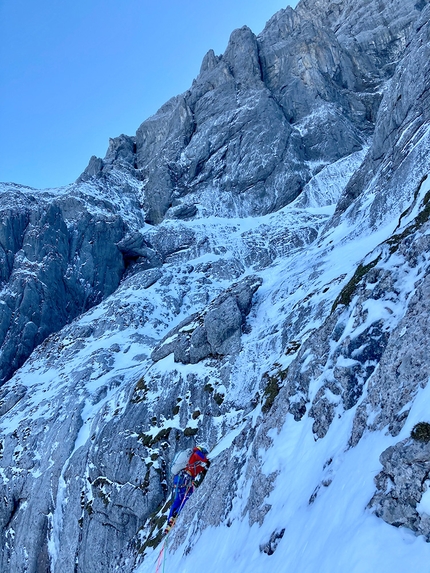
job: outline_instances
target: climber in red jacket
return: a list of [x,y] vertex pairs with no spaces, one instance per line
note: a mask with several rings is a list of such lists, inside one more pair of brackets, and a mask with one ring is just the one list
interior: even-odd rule
[[170,509],[167,526],[164,533],[168,533],[173,525],[177,516],[194,490],[202,481],[211,463],[207,458],[208,452],[204,446],[200,445],[193,448],[192,452],[184,468],[179,471],[174,477],[173,482],[174,487],[173,494],[173,501]]
[[194,448],[192,453],[184,470],[192,477],[194,482],[199,474],[203,473],[203,475],[199,481],[202,479],[210,465],[210,463],[207,457],[208,453],[207,449],[200,445]]

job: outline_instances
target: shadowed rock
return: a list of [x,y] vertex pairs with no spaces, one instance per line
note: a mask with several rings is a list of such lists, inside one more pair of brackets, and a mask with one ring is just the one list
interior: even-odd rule
[[430,477],[430,444],[420,442],[410,439],[406,439],[394,446],[390,447],[381,454],[380,459],[384,469],[376,476],[375,481],[378,490],[369,503],[369,507],[373,509],[376,515],[388,523],[397,527],[406,527],[418,534],[424,535],[430,542],[430,516],[423,512],[419,511],[419,503],[423,495],[428,490],[428,481]]
[[253,296],[262,283],[260,277],[250,276],[233,285],[215,299],[205,311],[194,314],[183,321],[166,335],[153,351],[151,356],[155,363],[173,352],[175,361],[185,364],[194,364],[210,356],[214,357],[228,355],[239,351],[243,324],[244,325],[251,308]]

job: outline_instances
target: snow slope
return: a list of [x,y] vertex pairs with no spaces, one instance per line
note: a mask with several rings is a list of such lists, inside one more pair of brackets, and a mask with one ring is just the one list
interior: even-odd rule
[[[139,128],[135,138],[124,136],[112,140],[105,160],[93,158],[77,184],[45,193],[9,184],[0,187],[8,222],[23,213],[23,226],[33,232],[0,251],[18,289],[12,293],[5,273],[2,310],[13,328],[4,332],[10,345],[20,317],[23,332],[33,329],[33,306],[26,301],[30,283],[47,313],[42,269],[57,261],[61,242],[65,268],[72,269],[81,310],[63,317],[65,326],[44,339],[0,389],[0,521],[2,541],[0,569],[6,573],[144,573],[156,570],[161,550],[164,571],[217,571],[400,572],[428,570],[430,447],[409,437],[416,422],[428,422],[430,360],[426,345],[430,331],[430,132],[427,111],[429,2],[405,5],[397,0],[378,2],[335,1],[323,26],[327,6],[318,0],[302,0],[296,12],[284,10],[273,18],[259,40],[246,28],[234,33],[224,59],[209,53],[192,90],[172,100]],[[200,440],[209,444],[213,463],[203,483],[187,503],[166,542],[162,539],[171,488],[169,467],[176,452]],[[117,283],[97,277],[97,264],[116,256]],[[355,41],[346,31],[355,13],[363,29]],[[21,298],[13,313],[6,308],[13,298]],[[86,279],[94,299],[86,307]],[[209,134],[216,135],[216,146],[205,145]],[[61,265],[56,273],[60,287],[64,282]],[[78,250],[73,247],[76,237],[84,237]],[[395,22],[387,25],[391,5]]]
[[[187,571],[203,568],[208,572],[229,571],[263,572],[269,570],[332,573],[378,571],[382,572],[427,571],[430,547],[422,537],[416,537],[409,529],[392,527],[376,517],[367,505],[375,491],[374,479],[381,469],[380,454],[390,446],[408,438],[414,425],[420,421],[428,420],[429,386],[413,396],[407,421],[398,435],[394,437],[387,433],[387,429],[366,433],[355,447],[351,447],[350,439],[357,407],[366,397],[366,388],[358,404],[347,411],[338,403],[337,414],[323,439],[316,439],[312,431],[312,419],[306,416],[297,423],[289,413],[274,429],[261,428],[261,406],[247,416],[258,432],[266,432],[271,446],[255,454],[265,476],[275,476],[270,492],[260,503],[271,506],[261,523],[250,523],[248,499],[255,482],[243,475],[232,501],[232,507],[218,527],[198,525],[206,516],[200,506],[216,506],[214,499],[219,495],[216,486],[212,491],[203,485],[177,522],[164,553],[165,571]],[[330,254],[321,250],[325,237],[308,247],[302,268],[294,258],[274,273],[270,268],[265,276],[264,288],[273,295],[269,298],[262,290],[253,317],[253,330],[258,330],[257,340],[264,340],[279,311],[280,304],[294,305],[300,295],[294,285],[308,269],[309,275],[319,268],[318,279],[312,283],[313,289],[331,284],[338,275],[340,257],[343,269],[355,270],[360,259],[372,260],[385,248],[378,245],[390,236],[399,221],[394,220],[381,232],[367,235],[345,242],[343,237],[351,232],[346,227],[342,236],[340,232]],[[385,327],[392,331],[401,323],[416,288],[428,271],[429,258],[426,252],[415,269],[408,268],[395,252],[378,265],[391,272],[398,273],[397,300],[368,300],[366,323],[373,324],[384,318]],[[228,456],[249,460],[249,453],[236,445],[238,432],[236,428],[213,452],[213,468],[226,446],[230,448]],[[347,337],[357,337],[366,327],[358,324],[352,309],[339,345]],[[136,572],[155,571],[161,544]],[[310,392],[314,396],[322,380],[330,375],[328,366],[319,376]],[[314,292],[311,301],[316,309],[321,303],[322,295]],[[249,355],[236,375],[245,379]],[[429,182],[425,182],[420,191],[421,198],[430,190]],[[401,220],[402,231],[412,219],[414,214]],[[424,493],[420,511],[425,511],[426,498]],[[284,366],[292,360],[279,357]],[[315,320],[309,328],[318,326],[319,321]],[[308,334],[303,330],[297,338]],[[216,478],[223,480],[222,471]],[[285,282],[291,287],[285,292]],[[423,232],[428,237],[428,228]]]

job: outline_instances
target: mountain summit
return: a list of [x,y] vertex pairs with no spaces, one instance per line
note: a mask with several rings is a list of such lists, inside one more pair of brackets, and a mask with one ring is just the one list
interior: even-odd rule
[[[301,0],[295,10],[287,8],[274,15],[258,37],[247,26],[233,32],[224,55],[209,51],[190,90],[170,100],[131,135],[111,139],[105,158],[93,158],[75,183],[59,189],[40,191],[15,184],[1,184],[0,264],[0,524],[2,573],[145,573],[160,568],[160,555],[168,571],[186,571],[204,567],[206,571],[349,573],[423,571],[430,559],[430,450],[429,381],[430,285],[430,6],[427,0]],[[176,453],[205,442],[211,464],[204,480],[182,510],[163,546],[172,482],[170,469]]]

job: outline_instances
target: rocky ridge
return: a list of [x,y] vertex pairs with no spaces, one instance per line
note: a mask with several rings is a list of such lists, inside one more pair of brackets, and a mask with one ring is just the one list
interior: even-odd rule
[[[288,518],[334,505],[349,460],[374,436],[365,476],[355,498],[392,526],[404,526],[429,539],[429,518],[423,508],[429,477],[428,447],[409,438],[413,425],[421,420],[430,370],[424,345],[428,328],[429,136],[428,105],[429,2],[301,0],[297,8],[279,11],[257,38],[247,27],[235,31],[223,56],[208,52],[192,88],[169,102],[140,126],[135,137],[112,138],[105,159],[94,158],[76,183],[60,190],[41,192],[11,184],[1,186],[0,256],[2,261],[0,432],[1,568],[5,573],[149,571],[165,518],[170,478],[168,469],[175,452],[199,439],[211,445],[214,461],[204,483],[187,504],[171,540],[177,560],[197,558],[199,542],[211,532],[249,527],[248,546],[297,570],[294,553],[283,548],[296,542]],[[309,491],[299,484],[304,475],[311,475]],[[382,471],[372,466],[381,454]]]

